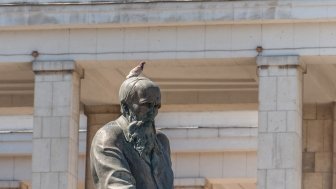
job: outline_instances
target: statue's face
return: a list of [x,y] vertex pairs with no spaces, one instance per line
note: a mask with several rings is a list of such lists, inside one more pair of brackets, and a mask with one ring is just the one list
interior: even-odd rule
[[157,87],[150,87],[145,89],[137,91],[137,95],[134,96],[130,109],[137,121],[153,121],[156,116],[158,112],[158,110],[161,106],[161,98],[160,89]]
[[129,113],[127,116],[129,122],[128,129],[128,141],[132,143],[135,149],[139,154],[139,155],[145,159],[145,161],[150,162],[149,154],[150,154],[155,145],[155,127],[154,120],[156,116],[161,105],[161,100],[160,89],[152,85],[149,86],[143,83],[138,86],[136,91],[132,98],[131,102],[128,103],[128,107]]

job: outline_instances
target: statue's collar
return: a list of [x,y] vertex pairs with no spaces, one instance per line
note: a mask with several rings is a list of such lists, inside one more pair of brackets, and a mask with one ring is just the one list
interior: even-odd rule
[[129,123],[127,119],[122,115],[116,120],[116,121],[118,125],[123,131],[125,137],[128,142],[130,142],[129,132],[128,127]]

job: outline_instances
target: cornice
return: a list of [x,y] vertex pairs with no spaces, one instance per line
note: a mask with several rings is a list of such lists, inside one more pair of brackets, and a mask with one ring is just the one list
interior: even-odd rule
[[67,28],[85,28],[124,27],[131,26],[133,27],[154,26],[189,25],[220,24],[263,24],[313,22],[336,22],[336,1],[267,1],[263,0],[257,1],[156,1],[147,1],[145,2],[141,0],[123,3],[116,3],[116,1],[102,2],[94,1],[90,3],[86,0],[70,3],[62,3],[62,1],[48,4],[48,1],[41,0],[33,4],[26,3],[16,4],[10,1],[0,4],[0,30],[11,29],[44,29]]

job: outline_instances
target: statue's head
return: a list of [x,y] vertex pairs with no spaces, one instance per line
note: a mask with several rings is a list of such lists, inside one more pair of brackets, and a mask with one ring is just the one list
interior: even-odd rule
[[122,114],[129,122],[138,121],[154,121],[155,116],[156,116],[161,105],[161,97],[160,88],[153,82],[147,78],[143,77],[133,77],[124,81],[121,86],[119,92],[119,99],[121,103],[121,110]]
[[121,108],[122,116],[125,117],[128,122],[127,131],[125,135],[127,141],[132,143],[136,151],[138,151],[139,155],[145,159],[145,161],[150,162],[149,154],[155,147],[155,139],[156,133],[154,120],[156,116],[161,105],[161,97],[160,88],[153,82],[147,78],[143,77],[132,77],[125,80],[122,84],[119,91],[119,99],[121,103]]

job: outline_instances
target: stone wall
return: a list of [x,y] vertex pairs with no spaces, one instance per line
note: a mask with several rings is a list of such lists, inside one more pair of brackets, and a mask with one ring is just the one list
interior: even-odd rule
[[302,165],[303,177],[303,189],[332,189],[332,167],[333,137],[333,104],[331,103],[329,104],[310,104],[304,105],[303,110],[303,145],[302,143],[303,151],[303,161]]

